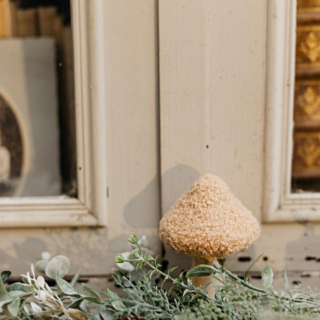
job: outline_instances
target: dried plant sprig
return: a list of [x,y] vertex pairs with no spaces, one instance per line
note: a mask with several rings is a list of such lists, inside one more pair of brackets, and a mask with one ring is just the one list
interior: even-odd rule
[[[134,247],[135,251],[132,259],[125,259],[121,254],[116,257],[117,263],[130,263],[136,267],[133,272],[125,274],[119,271],[114,276],[116,284],[122,288],[124,297],[120,297],[109,289],[102,293],[104,298],[87,285],[83,285],[82,292],[77,291],[73,286],[78,276],[70,284],[61,277],[67,271],[69,264],[67,258],[59,256],[47,261],[46,266],[47,272],[57,281],[57,287],[49,287],[42,275],[36,276],[34,266],[26,275],[22,275],[23,282],[4,285],[10,275],[9,271],[2,272],[0,279],[0,319],[36,320],[43,319],[86,319],[103,320],[108,318],[107,313],[117,318],[127,316],[141,316],[149,320],[167,319],[176,320],[211,319],[215,320],[294,319],[320,319],[320,294],[316,291],[300,286],[290,288],[286,271],[284,277],[284,285],[286,293],[276,292],[273,288],[273,270],[269,267],[265,267],[262,272],[262,288],[251,285],[248,279],[248,274],[252,266],[246,271],[243,280],[225,268],[224,261],[211,266],[201,265],[180,274],[177,278],[172,275],[176,268],[172,268],[165,273],[160,263],[150,253],[143,250],[137,237],[133,234],[128,240]],[[204,288],[195,286],[192,282],[192,277],[211,276],[214,280],[215,297],[208,296],[208,285]],[[159,284],[155,285],[155,279],[160,280]],[[136,277],[136,273],[141,273],[142,277]],[[169,289],[164,288],[169,285]]]
[[[314,317],[320,313],[320,295],[308,289],[304,289],[300,286],[290,289],[286,271],[284,277],[286,293],[279,293],[274,290],[272,286],[273,282],[273,272],[271,268],[267,266],[262,270],[262,280],[263,288],[259,288],[250,284],[248,280],[248,274],[254,264],[261,256],[258,257],[245,273],[244,280],[231,272],[224,267],[225,260],[211,266],[205,265],[197,266],[188,271],[185,276],[183,272],[179,277],[175,278],[171,276],[172,271],[176,268],[172,268],[166,273],[161,270],[161,265],[152,257],[148,253],[143,254],[136,236],[132,236],[127,240],[137,247],[137,251],[133,259],[127,260],[119,256],[116,259],[136,264],[137,268],[148,267],[150,276],[156,273],[162,277],[163,281],[160,287],[162,287],[165,281],[171,282],[171,287],[169,291],[165,291],[165,300],[170,302],[173,308],[164,307],[163,312],[171,310],[171,317],[182,317],[186,312],[193,313],[195,309],[203,315],[203,311],[200,306],[206,306],[206,310],[215,310],[216,314],[220,314],[220,320],[222,314],[228,319],[257,319],[263,314],[268,311],[282,312],[287,314],[298,315],[302,314]],[[147,297],[142,302],[159,306],[161,299],[150,300],[150,294],[153,289],[145,283],[135,284],[130,281],[130,277],[119,273],[116,282],[122,287],[124,291],[130,293],[135,292],[130,301],[130,294],[125,302],[133,306],[130,310],[139,311],[137,299],[137,296]],[[211,276],[217,280],[215,287],[216,294],[212,299],[208,294],[208,284],[205,288],[199,287],[195,287],[190,279],[194,277],[201,277],[204,276]],[[143,314],[150,318],[148,310],[143,310]],[[123,280],[124,280],[131,285],[125,286]],[[144,295],[143,291],[148,291],[149,295]],[[136,289],[140,286],[139,290]]]

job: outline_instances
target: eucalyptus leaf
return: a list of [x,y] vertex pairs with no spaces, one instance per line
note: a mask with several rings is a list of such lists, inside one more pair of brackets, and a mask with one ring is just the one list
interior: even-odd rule
[[54,279],[59,278],[63,278],[68,272],[70,268],[70,260],[66,257],[62,255],[58,255],[49,261],[45,269],[45,274],[49,277]]
[[31,293],[23,291],[15,290],[16,291],[11,291],[7,293],[2,296],[1,296],[0,300],[3,300],[7,298],[26,297],[31,295]]
[[206,265],[199,265],[189,270],[186,275],[187,278],[201,277],[210,276],[216,273],[216,271],[212,266]]
[[0,302],[0,307],[4,306],[10,303],[16,299],[12,297],[11,297],[8,295],[7,294],[3,300],[2,298],[4,297],[1,297]]
[[2,282],[5,283],[8,279],[10,277],[11,273],[10,271],[2,271],[1,274]]
[[98,293],[95,292],[92,288],[85,284],[83,286],[83,290],[86,296],[93,298],[97,301],[97,303],[101,302],[101,298]]
[[39,313],[43,311],[42,308],[35,303],[33,302],[30,303],[31,308],[34,313]]
[[78,292],[66,281],[60,278],[57,278],[56,280],[57,284],[62,292],[65,294],[73,296],[80,296]]
[[2,275],[0,278],[0,293],[6,293],[6,289],[4,285],[4,283],[2,279]]
[[47,261],[49,260],[41,260],[35,263],[35,269],[37,273],[42,275],[46,275],[46,268],[49,262]]
[[19,312],[20,306],[20,301],[21,300],[18,299],[14,300],[14,301],[7,305],[7,309],[10,314],[14,317],[18,317],[17,316]]
[[14,284],[11,284],[6,287],[6,291],[8,292],[15,291],[22,291],[27,293],[28,291],[29,293],[27,286],[23,284],[16,283],[12,283]]
[[268,289],[272,286],[274,274],[272,268],[268,266],[265,266],[262,271],[262,278],[263,286],[266,288],[264,289]]

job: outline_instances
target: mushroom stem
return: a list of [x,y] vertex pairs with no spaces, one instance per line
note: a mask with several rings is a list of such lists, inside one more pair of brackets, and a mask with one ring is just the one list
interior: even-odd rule
[[[214,279],[210,276],[205,276],[207,277],[196,277],[192,279],[193,285],[197,287],[202,286],[200,287],[205,288],[206,285],[211,282],[211,284],[207,287],[209,297],[214,298],[215,294],[215,291],[213,287],[213,283]],[[217,260],[216,258],[211,259],[213,258],[201,257],[193,257],[192,260],[192,267],[194,267],[201,264],[204,264],[211,265],[218,261]]]

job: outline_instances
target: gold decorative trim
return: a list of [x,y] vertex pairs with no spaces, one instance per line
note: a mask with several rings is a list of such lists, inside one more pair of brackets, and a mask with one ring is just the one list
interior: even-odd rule
[[314,81],[310,83],[300,82],[296,82],[295,93],[295,100],[294,117],[296,121],[303,120],[320,120],[320,82]]
[[298,10],[312,9],[316,9],[320,7],[320,1],[318,0],[297,0],[297,6]]
[[294,141],[293,164],[293,172],[299,172],[313,170],[316,168],[320,168],[320,132],[298,132],[294,134]]
[[310,31],[320,31],[320,25],[309,25],[307,26],[297,26],[297,32],[303,31],[301,32]]
[[318,7],[316,8],[299,8],[297,12],[298,14],[301,13],[320,13],[320,8]]
[[[313,67],[320,67],[320,62],[316,63],[297,63],[296,66],[297,70],[299,68],[303,69]],[[318,74],[319,72],[319,70],[315,70],[317,71]]]
[[[296,86],[320,86],[320,79],[318,80],[296,80],[295,82]],[[320,63],[319,64],[320,66]]]
[[296,62],[298,67],[308,66],[317,64],[320,65],[320,26],[316,26],[312,25],[313,26],[307,26],[301,27],[297,29],[296,57]]

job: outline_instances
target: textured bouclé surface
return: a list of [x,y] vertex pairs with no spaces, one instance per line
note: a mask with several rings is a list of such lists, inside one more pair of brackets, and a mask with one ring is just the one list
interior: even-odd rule
[[233,253],[245,250],[253,244],[260,235],[260,226],[257,220],[248,209],[244,207],[240,201],[234,196],[224,181],[210,173],[199,178],[181,198],[177,200],[171,209],[165,214],[160,223],[160,237],[163,242],[177,251],[182,252],[194,256],[209,256],[219,258],[224,258]]

